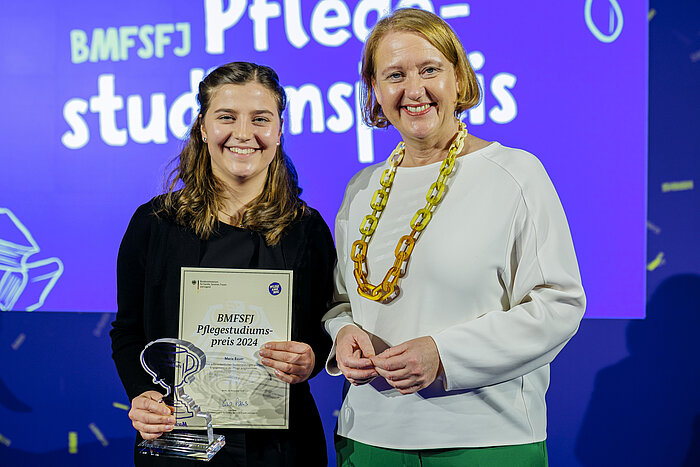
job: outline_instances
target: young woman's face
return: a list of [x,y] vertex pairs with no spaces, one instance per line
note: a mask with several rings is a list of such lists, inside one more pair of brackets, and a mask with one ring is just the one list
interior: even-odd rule
[[208,110],[201,125],[202,135],[205,139],[211,159],[213,175],[230,187],[253,181],[264,186],[268,168],[275,155],[276,150],[280,141],[282,124],[274,94],[264,86],[256,82],[241,84],[227,84],[219,86],[213,93]]
[[396,127],[406,142],[423,140],[435,138],[449,140],[455,131],[455,118],[454,114],[458,91],[455,69],[445,56],[421,35],[417,33],[398,31],[389,33],[380,40],[375,55],[376,70],[373,88],[377,101],[381,105],[383,113],[392,125]]

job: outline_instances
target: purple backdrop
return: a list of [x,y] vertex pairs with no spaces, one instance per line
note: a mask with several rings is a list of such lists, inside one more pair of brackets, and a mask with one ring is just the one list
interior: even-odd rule
[[119,242],[134,208],[160,192],[167,164],[179,151],[183,129],[191,121],[196,84],[208,69],[233,60],[248,60],[273,66],[288,89],[291,101],[285,120],[286,147],[299,171],[305,199],[332,223],[348,179],[369,162],[385,159],[400,137],[394,129],[373,131],[357,125],[356,84],[363,37],[383,9],[415,4],[442,14],[458,33],[484,86],[483,105],[464,116],[470,131],[480,137],[530,151],[542,160],[557,188],[569,220],[589,301],[587,317],[644,318],[646,192],[648,3],[581,0],[571,2],[473,1],[468,3],[325,0],[321,2],[126,1],[111,5],[77,0],[73,2],[40,2],[30,7],[14,3],[6,5],[0,21],[0,97],[6,106],[0,120],[6,135],[0,171],[0,306],[2,310],[111,311],[115,309],[115,260]]

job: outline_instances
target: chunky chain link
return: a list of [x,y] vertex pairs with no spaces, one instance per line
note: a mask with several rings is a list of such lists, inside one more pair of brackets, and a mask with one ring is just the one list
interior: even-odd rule
[[353,243],[350,256],[354,264],[353,274],[358,285],[358,294],[363,297],[375,301],[388,302],[394,299],[400,292],[398,281],[405,273],[405,269],[415,245],[422,231],[426,228],[432,217],[433,212],[444,196],[447,187],[446,182],[453,171],[457,155],[461,152],[467,132],[464,122],[459,122],[459,131],[449,150],[447,158],[441,164],[437,181],[430,186],[426,196],[426,205],[417,211],[410,222],[411,233],[400,238],[395,250],[395,260],[393,266],[388,270],[381,283],[377,285],[371,284],[367,278],[368,272],[366,258],[369,243],[377,227],[379,220],[388,200],[397,169],[403,159],[405,152],[405,146],[404,142],[399,143],[390,156],[390,167],[382,172],[380,179],[380,188],[376,190],[370,202],[372,213],[365,216],[362,221],[359,230],[363,237]]

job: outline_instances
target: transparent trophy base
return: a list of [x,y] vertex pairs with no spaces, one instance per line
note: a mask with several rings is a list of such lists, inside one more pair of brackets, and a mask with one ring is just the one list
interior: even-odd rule
[[170,433],[165,433],[158,438],[151,440],[144,440],[139,445],[139,451],[143,454],[148,454],[158,456],[184,458],[197,460],[208,461],[225,445],[224,435],[212,435],[211,441],[208,436],[184,432],[178,433],[172,432]]

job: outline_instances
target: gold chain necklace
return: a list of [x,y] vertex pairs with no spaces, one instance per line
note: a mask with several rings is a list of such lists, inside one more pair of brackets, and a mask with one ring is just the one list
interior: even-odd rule
[[[238,222],[233,226],[238,227],[242,227],[243,223],[243,215],[241,214],[239,220],[238,218]],[[235,217],[227,212],[221,209],[219,209],[219,211],[229,217],[229,221],[235,219]],[[228,225],[232,225],[234,224],[230,224]]]
[[441,164],[438,178],[430,187],[426,196],[427,204],[417,211],[410,223],[411,233],[401,237],[395,249],[395,261],[384,277],[381,283],[376,286],[370,283],[367,278],[368,270],[366,260],[368,245],[378,224],[381,214],[387,203],[396,172],[405,154],[405,146],[404,142],[399,143],[390,157],[390,167],[383,172],[380,178],[380,187],[374,194],[370,202],[373,212],[364,217],[359,230],[363,237],[353,243],[350,257],[354,263],[353,274],[358,285],[358,294],[366,299],[387,303],[394,299],[400,292],[397,282],[405,273],[405,266],[409,259],[418,238],[430,221],[434,210],[441,201],[446,189],[446,180],[452,173],[457,155],[461,152],[467,132],[465,124],[460,121],[458,134],[449,149],[448,156]]

